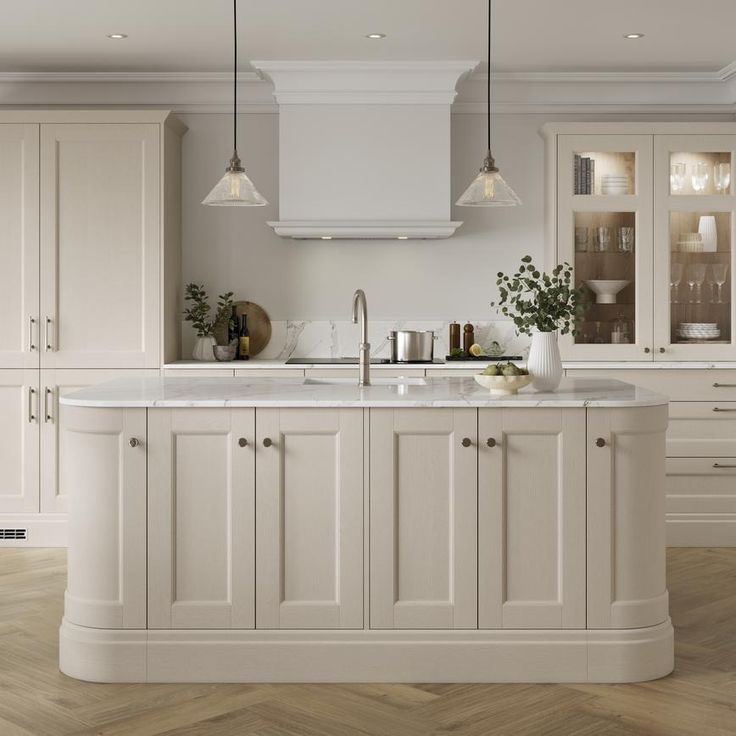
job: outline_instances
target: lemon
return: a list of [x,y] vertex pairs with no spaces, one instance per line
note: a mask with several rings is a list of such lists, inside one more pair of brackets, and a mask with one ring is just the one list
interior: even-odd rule
[[476,357],[483,355],[483,348],[477,343],[470,346],[469,350],[469,354]]

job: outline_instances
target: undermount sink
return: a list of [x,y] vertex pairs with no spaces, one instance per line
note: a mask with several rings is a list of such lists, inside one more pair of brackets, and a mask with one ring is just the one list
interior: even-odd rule
[[[371,385],[382,386],[426,386],[427,382],[424,378],[416,377],[385,377],[375,376],[371,378]],[[356,384],[356,379],[351,377],[346,377],[342,378],[306,378],[303,383],[306,385],[351,385]]]

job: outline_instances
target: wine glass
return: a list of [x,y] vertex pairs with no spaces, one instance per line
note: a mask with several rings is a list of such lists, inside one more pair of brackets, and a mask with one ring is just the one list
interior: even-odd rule
[[671,277],[670,281],[671,293],[671,303],[675,304],[679,303],[678,294],[679,296],[679,289],[683,276],[684,267],[682,263],[673,263],[671,266]]
[[691,179],[693,190],[698,193],[700,193],[704,191],[708,183],[709,177],[708,167],[706,163],[701,161],[693,165]]
[[597,252],[608,252],[611,241],[611,228],[606,226],[597,227],[597,241],[596,248]]
[[589,232],[587,227],[575,227],[575,250],[578,252],[586,252],[588,247]]
[[729,266],[726,264],[712,264],[713,277],[717,287],[717,298],[715,303],[721,304],[723,303],[722,296],[722,288],[726,281]]
[[690,288],[690,303],[698,304],[702,303],[702,298],[701,294],[703,282],[705,278],[706,264],[692,264],[688,269],[688,284]]
[[634,228],[630,226],[623,226],[619,229],[618,246],[618,251],[621,253],[630,253],[633,251],[634,243]]
[[727,192],[730,186],[731,176],[731,167],[729,163],[723,162],[714,164],[714,186],[719,193],[723,193]]
[[681,191],[684,186],[686,175],[686,167],[684,163],[675,163],[671,165],[671,176],[670,174],[671,190],[673,193]]

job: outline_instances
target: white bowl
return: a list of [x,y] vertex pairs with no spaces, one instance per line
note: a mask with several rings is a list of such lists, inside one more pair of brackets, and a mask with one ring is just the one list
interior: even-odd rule
[[588,286],[596,295],[596,303],[601,304],[616,304],[616,295],[624,288],[631,283],[629,280],[589,280],[585,282]]
[[479,374],[475,374],[474,377],[476,382],[483,387],[489,389],[492,395],[506,395],[515,394],[521,389],[530,384],[533,380],[531,375],[507,376],[492,376]]

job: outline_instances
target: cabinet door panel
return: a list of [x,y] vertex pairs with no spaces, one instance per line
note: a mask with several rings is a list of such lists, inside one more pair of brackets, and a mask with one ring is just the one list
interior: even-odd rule
[[37,512],[39,508],[39,411],[38,370],[0,370],[0,512]]
[[154,368],[159,366],[159,254],[160,224],[159,125],[152,124],[60,124],[41,127],[41,267],[42,367],[52,368]]
[[[480,409],[479,415],[479,628],[585,628],[585,409]],[[488,439],[495,441],[495,446],[489,446]]]
[[0,124],[0,312],[3,316],[0,322],[0,368],[37,368],[39,364],[38,335],[39,293],[38,269],[39,265],[39,214],[38,195],[39,125]]
[[[254,433],[254,411],[250,409],[151,409],[149,418],[149,628],[252,628],[254,623]],[[248,443],[240,446],[241,438]]]
[[[257,411],[257,582],[257,628],[361,628],[363,624],[363,411],[359,409],[263,409]],[[271,440],[273,444],[266,447],[263,440]]]
[[[477,522],[477,412],[473,409],[373,409],[370,416],[371,610],[371,628],[475,628],[477,624],[476,574],[477,566],[476,526]],[[472,442],[466,448],[461,442],[466,438]]]

